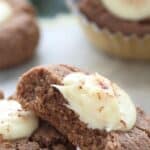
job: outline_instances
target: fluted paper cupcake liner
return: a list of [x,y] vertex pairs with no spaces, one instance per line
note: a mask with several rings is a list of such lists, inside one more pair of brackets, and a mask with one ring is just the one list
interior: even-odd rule
[[75,1],[77,0],[70,0],[70,5],[73,10],[78,16],[80,24],[88,38],[97,48],[108,53],[116,56],[122,58],[129,59],[133,59],[150,60],[150,34],[144,35],[146,36],[141,37],[133,33],[132,35],[124,35],[123,33],[119,32],[110,32],[109,29],[105,28],[102,29],[96,25],[96,23],[89,21],[84,14],[81,13],[77,8],[75,4]]

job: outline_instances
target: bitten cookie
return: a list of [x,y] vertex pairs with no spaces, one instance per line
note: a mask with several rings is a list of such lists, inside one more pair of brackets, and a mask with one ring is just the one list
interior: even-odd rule
[[97,73],[93,74],[86,74],[82,72],[77,68],[65,65],[51,65],[47,67],[43,66],[34,68],[30,70],[22,76],[18,85],[17,92],[18,99],[21,104],[28,110],[32,110],[36,112],[42,119],[46,120],[50,123],[61,133],[68,138],[70,142],[71,142],[81,150],[150,150],[150,118],[139,108],[136,109],[130,98],[127,93],[114,83],[102,76]]
[[65,138],[59,133],[49,124],[46,122],[41,120],[31,111],[27,111],[23,110],[20,104],[16,101],[13,99],[17,99],[13,96],[9,100],[0,99],[0,103],[0,150],[75,150],[75,148],[68,142],[66,138]]
[[37,24],[34,10],[32,6],[25,0],[1,0],[0,3],[0,54],[0,69],[3,69],[11,67],[22,63],[31,58],[35,52],[36,47],[38,43],[39,37],[39,29]]

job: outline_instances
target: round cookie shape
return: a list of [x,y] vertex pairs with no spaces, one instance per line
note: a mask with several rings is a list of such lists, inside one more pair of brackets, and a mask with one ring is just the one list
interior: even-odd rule
[[38,43],[39,37],[39,29],[36,21],[35,12],[33,8],[27,1],[23,0],[1,0],[0,3],[1,13],[0,18],[0,69],[4,69],[18,65],[28,60],[32,57],[35,52],[36,47]]

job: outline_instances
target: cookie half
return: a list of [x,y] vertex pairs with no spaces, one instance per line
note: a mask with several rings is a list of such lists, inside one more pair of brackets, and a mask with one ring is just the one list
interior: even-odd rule
[[[56,89],[54,85],[58,85],[63,86],[63,79],[70,74],[77,72],[81,72],[81,70],[71,66],[65,65],[52,65],[48,66],[43,66],[34,68],[30,70],[22,76],[18,85],[17,92],[18,100],[23,106],[25,108],[29,110],[34,110],[42,119],[47,120],[51,124],[61,133],[68,138],[70,142],[80,149],[83,150],[128,150],[150,150],[150,117],[145,114],[140,108],[135,108],[137,116],[137,119],[135,119],[135,123],[133,127],[126,131],[118,130],[113,130],[109,131],[92,128],[94,126],[89,126],[89,124],[84,122],[83,116],[79,115],[77,109],[73,109],[73,105],[69,105],[69,101],[65,97],[58,89]],[[99,84],[104,90],[108,88],[101,83]],[[125,111],[126,112],[131,111],[129,106]],[[71,80],[69,79],[66,85],[70,84]],[[122,122],[125,127],[127,123]],[[81,101],[80,106],[83,106],[83,103]],[[85,101],[89,102],[89,99],[85,99]],[[92,119],[96,117],[94,114]],[[75,83],[77,78],[74,78]],[[118,96],[120,94],[114,93]],[[85,108],[84,110],[88,113]],[[80,90],[82,88],[79,86]],[[102,94],[98,96],[103,96]],[[73,90],[76,92],[76,89]],[[77,94],[73,94],[76,96]],[[115,109],[112,113],[114,113]],[[106,122],[105,118],[103,118]]]

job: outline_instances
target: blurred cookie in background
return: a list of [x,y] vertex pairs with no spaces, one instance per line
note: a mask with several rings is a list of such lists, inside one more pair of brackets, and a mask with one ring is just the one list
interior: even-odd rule
[[77,13],[79,17],[80,23],[82,27],[85,32],[87,37],[92,44],[97,48],[108,53],[108,54],[127,59],[150,60],[150,5],[150,1],[146,0],[147,1],[130,1],[116,0],[115,2],[112,0],[68,0],[70,5]]
[[31,59],[35,52],[39,39],[39,29],[38,25],[36,21],[36,17],[34,9],[26,0],[1,0],[0,3],[0,31],[0,69],[4,69],[18,65],[30,59]]

